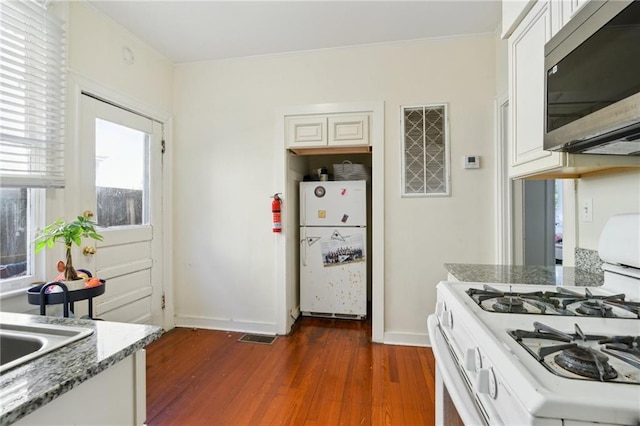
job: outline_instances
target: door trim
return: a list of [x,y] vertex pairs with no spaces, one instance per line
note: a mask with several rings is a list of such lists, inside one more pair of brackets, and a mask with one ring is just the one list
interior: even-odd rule
[[169,112],[162,110],[82,75],[75,70],[68,70],[67,103],[67,113],[66,134],[69,140],[65,154],[66,172],[68,185],[64,192],[64,211],[56,211],[57,217],[80,211],[80,200],[73,196],[74,186],[80,180],[79,172],[80,168],[78,155],[80,140],[81,99],[84,93],[125,109],[142,115],[163,125],[163,138],[169,148],[162,156],[162,192],[161,196],[162,210],[162,228],[163,240],[161,256],[162,261],[161,269],[157,275],[162,281],[161,286],[165,299],[165,308],[162,314],[162,328],[166,330],[175,328],[173,292],[173,260],[171,252],[172,242],[172,169],[173,157],[171,148],[172,144],[172,118]]
[[496,184],[495,189],[496,193],[495,218],[495,244],[496,250],[495,258],[497,264],[511,265],[513,261],[513,234],[512,199],[513,185],[509,175],[509,114],[509,101],[508,94],[504,93],[496,98],[494,102],[495,120],[495,156],[496,160],[495,177]]
[[[285,137],[285,116],[291,115],[372,112],[371,133],[372,161],[372,258],[372,341],[377,342],[384,342],[384,181],[385,177],[384,170],[384,102],[374,102],[334,103],[302,105],[281,108],[277,113],[274,149],[274,164],[275,168],[274,193],[278,192],[283,194],[282,217],[284,222],[293,220],[296,216],[293,211],[298,206],[292,206],[287,203],[287,184],[290,174],[288,163],[288,155]],[[291,311],[295,310],[297,303],[287,300],[288,286],[298,281],[288,275],[287,262],[296,261],[287,257],[286,242],[285,235],[274,234],[276,305],[276,325],[278,334],[288,334],[293,323]],[[284,232],[291,227],[292,223],[283,223]]]

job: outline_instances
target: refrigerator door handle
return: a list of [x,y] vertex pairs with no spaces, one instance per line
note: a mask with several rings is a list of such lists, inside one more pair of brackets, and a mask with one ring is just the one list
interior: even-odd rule
[[302,226],[306,226],[306,190],[302,190],[304,191],[301,191],[301,197],[302,199],[300,205],[301,209],[300,210],[300,225]]
[[307,255],[306,257],[307,251],[307,244],[306,231],[306,227],[302,227],[301,229],[302,233],[301,238],[301,256],[302,264],[303,266],[307,266]]

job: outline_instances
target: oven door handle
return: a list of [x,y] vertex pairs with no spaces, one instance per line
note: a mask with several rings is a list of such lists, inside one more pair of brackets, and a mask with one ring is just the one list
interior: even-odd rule
[[[428,329],[432,348],[436,361],[437,370],[441,375],[443,381],[460,417],[465,425],[481,425],[486,424],[486,420],[478,412],[473,398],[465,384],[465,382],[452,356],[449,351],[448,347],[439,325],[436,315],[430,315],[428,318]],[[442,415],[436,417],[442,419]]]

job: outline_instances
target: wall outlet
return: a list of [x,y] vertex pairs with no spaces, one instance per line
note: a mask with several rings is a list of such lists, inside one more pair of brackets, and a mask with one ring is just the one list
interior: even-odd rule
[[593,220],[593,200],[592,198],[588,198],[583,201],[581,208],[581,213],[582,221],[587,222],[592,222]]

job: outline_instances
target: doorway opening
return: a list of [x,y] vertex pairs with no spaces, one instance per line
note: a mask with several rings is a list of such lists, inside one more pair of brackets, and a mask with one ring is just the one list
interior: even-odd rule
[[550,266],[562,264],[563,256],[563,210],[562,181],[558,180],[548,179],[544,180],[525,180],[522,187],[523,193],[523,265]]
[[[295,275],[298,279],[300,307],[302,315],[349,319],[360,319],[371,316],[372,284],[371,276],[373,255],[371,226],[372,212],[370,179],[347,179],[341,175],[344,167],[351,165],[363,166],[365,170],[371,170],[371,154],[329,154],[306,156],[307,169],[300,184],[299,217],[298,258],[299,272]],[[318,176],[326,172],[327,176]]]
[[[276,296],[277,334],[288,334],[299,314],[299,211],[299,182],[303,180],[307,170],[317,169],[337,161],[337,157],[322,158],[322,154],[312,159],[304,159],[304,156],[294,155],[288,149],[285,137],[285,117],[320,114],[371,113],[370,136],[370,151],[368,163],[371,168],[370,224],[371,234],[371,255],[369,259],[371,281],[370,290],[371,306],[372,342],[384,342],[384,102],[353,103],[315,104],[284,108],[279,113],[275,144],[275,192],[282,192],[282,233],[276,237],[275,261],[276,265]],[[356,154],[345,154],[351,156]]]
[[554,180],[554,211],[555,215],[554,236],[554,241],[555,265],[563,265],[563,194],[562,181],[558,180]]

